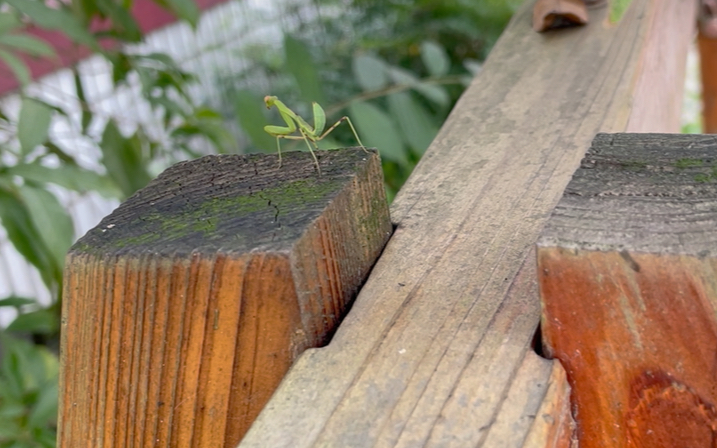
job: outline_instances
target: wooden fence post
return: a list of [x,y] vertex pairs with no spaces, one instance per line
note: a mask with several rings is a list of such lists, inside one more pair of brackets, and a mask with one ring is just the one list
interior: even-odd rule
[[537,257],[543,311],[542,326],[545,352],[563,362],[571,386],[581,448],[602,447],[713,447],[717,428],[717,314],[717,139],[713,136],[653,134],[598,134],[539,239]]
[[321,153],[321,176],[317,175],[310,155],[303,153],[286,153],[280,168],[276,156],[212,156],[175,165],[123,204],[74,245],[68,256],[63,304],[59,441],[60,447],[232,447],[237,444],[297,356],[308,347],[319,347],[328,341],[390,235],[391,229],[378,154],[353,149]]

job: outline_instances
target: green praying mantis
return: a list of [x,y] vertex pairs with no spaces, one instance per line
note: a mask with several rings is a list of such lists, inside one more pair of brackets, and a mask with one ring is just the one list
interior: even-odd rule
[[[318,150],[317,142],[324,138],[340,124],[344,121],[348,123],[358,143],[364,151],[368,152],[362,143],[349,117],[345,116],[341,118],[329,128],[324,131],[326,123],[326,115],[322,107],[316,102],[312,103],[314,123],[313,127],[297,114],[282,102],[275,96],[265,96],[264,101],[267,108],[276,107],[287,126],[280,126],[268,125],[263,128],[269,134],[276,137],[279,157],[279,166],[281,166],[281,152],[280,139],[304,140],[314,160],[317,170],[320,175],[320,169],[318,160],[312,146]],[[298,131],[298,135],[292,135]]]

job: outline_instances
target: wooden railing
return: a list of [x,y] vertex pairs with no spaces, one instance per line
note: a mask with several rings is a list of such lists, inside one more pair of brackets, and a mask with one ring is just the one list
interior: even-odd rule
[[[479,446],[567,447],[579,438],[581,446],[628,446],[627,427],[610,434],[610,441],[591,436],[580,416],[575,370],[564,370],[554,321],[544,323],[544,334],[551,359],[540,357],[540,282],[545,319],[557,316],[556,310],[570,314],[570,301],[549,292],[555,288],[537,268],[535,246],[553,211],[598,132],[677,132],[687,49],[694,35],[697,3],[691,0],[634,0],[619,24],[607,24],[605,8],[590,10],[590,24],[538,34],[531,30],[531,1],[518,12],[391,207],[393,233],[349,311],[325,347],[390,232],[375,157],[359,151],[322,154],[320,178],[306,154],[288,157],[280,170],[272,156],[235,159],[214,158],[173,168],[111,215],[77,244],[68,258],[63,333],[60,446],[168,446],[233,447],[243,437],[240,447]],[[714,427],[714,397],[702,395],[692,409],[703,409],[702,429]],[[627,248],[616,255],[629,269],[637,256]],[[600,339],[576,348],[589,351]],[[290,363],[294,364],[273,392]],[[257,209],[265,221],[254,220]]]

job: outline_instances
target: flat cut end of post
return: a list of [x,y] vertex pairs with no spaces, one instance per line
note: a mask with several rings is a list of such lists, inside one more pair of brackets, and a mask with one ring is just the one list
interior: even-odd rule
[[717,253],[717,137],[709,135],[649,134],[598,134],[559,202],[538,241],[538,247],[558,246],[571,249],[653,252],[706,256]]
[[317,174],[312,158],[305,152],[286,152],[280,168],[276,155],[214,155],[176,164],[168,169],[143,189],[137,192],[84,236],[72,248],[69,254],[92,253],[113,254],[140,253],[170,254],[179,256],[196,253],[267,251],[288,251],[308,226],[340,192],[344,185],[369,165],[379,163],[377,153],[354,148],[344,150],[319,152],[322,175]]

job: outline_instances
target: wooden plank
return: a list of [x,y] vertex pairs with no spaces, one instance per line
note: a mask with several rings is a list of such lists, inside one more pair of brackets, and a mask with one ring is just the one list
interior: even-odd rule
[[693,136],[674,134],[599,134],[575,175],[539,239],[538,260],[543,306],[543,339],[547,351],[563,363],[570,378],[579,426],[579,447],[633,447],[712,446],[717,422],[715,354],[717,343],[717,233],[717,162],[717,139],[713,136]]
[[[241,447],[400,446],[466,446],[443,437],[450,433],[457,440],[471,439],[473,447],[482,443],[511,388],[540,319],[535,284],[517,275],[521,265],[535,263],[529,254],[542,228],[597,131],[651,130],[678,130],[677,110],[686,53],[694,24],[693,2],[635,0],[618,26],[605,25],[605,9],[590,10],[590,23],[584,27],[539,34],[532,31],[530,1],[517,13],[492,52],[483,69],[465,93],[390,210],[397,228],[351,311],[328,346],[302,355],[241,443]],[[447,429],[446,412],[457,418],[457,390],[466,391],[471,421]],[[650,41],[674,40],[664,48],[656,48]],[[513,316],[517,307],[523,307],[513,323],[506,324],[505,316]],[[651,90],[642,89],[639,83],[649,82]],[[470,392],[470,384],[481,387]]]
[[[702,104],[703,132],[712,134],[717,133],[717,36],[710,37],[701,32],[698,34],[698,46],[700,57],[702,92]],[[717,18],[712,20],[717,23]]]
[[312,158],[306,153],[284,154],[284,166],[279,170],[277,156],[213,156],[175,165],[119,207],[75,245],[68,256],[62,325],[61,392],[59,443],[61,447],[187,446],[191,447],[235,447],[295,359],[306,348],[326,344],[392,232],[378,154],[356,149],[320,153],[322,176],[316,175]]
[[[512,447],[520,448],[524,446],[529,428],[536,426],[560,426],[560,415],[553,415],[542,410],[544,401],[553,403],[554,397],[547,397],[548,389],[555,386],[551,375],[555,369],[562,373],[562,378],[566,377],[560,364],[542,358],[532,351],[528,351],[516,373],[505,400],[501,404],[500,409],[494,420],[489,427],[483,445],[489,447],[499,446],[507,448]],[[550,445],[545,442],[532,445],[543,448]],[[566,378],[562,383],[567,386]]]
[[571,404],[571,391],[564,368],[559,362],[552,362],[552,369],[548,382],[549,386],[540,408],[536,414],[535,421],[526,438],[523,448],[577,448],[577,425],[572,415]]

